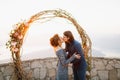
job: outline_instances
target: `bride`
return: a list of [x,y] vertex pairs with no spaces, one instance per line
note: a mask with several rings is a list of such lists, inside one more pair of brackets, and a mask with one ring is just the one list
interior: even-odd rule
[[50,38],[50,43],[52,47],[53,47],[58,58],[58,70],[57,68],[58,72],[57,70],[56,80],[68,80],[68,64],[75,59],[75,58],[80,59],[81,56],[77,54],[73,53],[75,54],[73,55],[68,59],[67,60],[67,55],[63,48],[61,46],[63,42],[62,38],[58,36],[60,35],[56,34],[54,36]]

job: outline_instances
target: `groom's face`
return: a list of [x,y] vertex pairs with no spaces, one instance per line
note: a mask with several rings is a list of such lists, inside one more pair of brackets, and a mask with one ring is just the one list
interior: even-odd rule
[[69,38],[67,36],[63,35],[63,38],[64,42],[68,42],[69,40]]

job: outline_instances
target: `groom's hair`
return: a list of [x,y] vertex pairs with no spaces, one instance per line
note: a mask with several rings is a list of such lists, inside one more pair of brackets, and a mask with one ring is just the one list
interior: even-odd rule
[[69,42],[70,42],[74,41],[74,37],[71,31],[65,31],[63,34],[67,37],[69,38]]
[[60,44],[58,42],[60,39],[58,35],[59,34],[55,34],[54,36],[50,38],[50,44],[54,47],[58,46]]

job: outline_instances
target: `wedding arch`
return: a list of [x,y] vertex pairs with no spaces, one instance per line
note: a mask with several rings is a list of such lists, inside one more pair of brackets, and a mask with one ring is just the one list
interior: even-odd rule
[[[23,69],[22,64],[21,57],[20,59],[21,52],[21,48],[24,41],[24,38],[26,33],[30,26],[30,24],[34,23],[35,21],[46,20],[43,22],[47,22],[46,21],[56,17],[63,18],[71,22],[72,26],[73,24],[75,28],[76,28],[79,35],[81,39],[82,43],[82,45],[85,57],[88,64],[88,70],[90,73],[91,67],[91,57],[92,59],[91,50],[91,45],[92,45],[91,41],[89,37],[86,33],[84,29],[80,26],[70,13],[69,13],[64,10],[59,9],[57,10],[48,10],[42,11],[32,16],[31,17],[29,20],[25,21],[23,21],[14,25],[16,27],[12,30],[11,30],[10,34],[10,38],[6,44],[6,46],[10,49],[12,56],[15,72],[16,75],[18,79],[16,80],[29,80],[27,76],[26,78],[25,71]],[[90,78],[90,77],[91,76],[87,77]]]

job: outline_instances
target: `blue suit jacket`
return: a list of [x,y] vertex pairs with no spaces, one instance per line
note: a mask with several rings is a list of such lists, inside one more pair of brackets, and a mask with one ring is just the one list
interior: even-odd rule
[[77,54],[80,54],[81,58],[79,59],[75,59],[72,61],[73,65],[74,70],[75,69],[79,69],[77,68],[81,69],[86,67],[87,65],[84,55],[83,50],[80,43],[77,41],[75,40],[71,43],[66,45],[66,50],[68,53],[68,58],[70,58],[73,54],[73,53],[77,52]]

